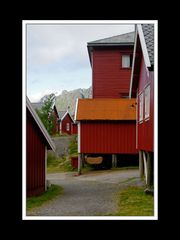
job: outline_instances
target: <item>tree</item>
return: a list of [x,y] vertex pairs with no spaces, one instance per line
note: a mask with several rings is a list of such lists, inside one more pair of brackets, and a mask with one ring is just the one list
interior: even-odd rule
[[43,100],[43,105],[41,109],[40,110],[36,109],[36,111],[38,115],[45,127],[49,134],[52,135],[52,132],[54,125],[55,118],[53,112],[53,107],[55,100],[55,94],[53,93],[49,95],[44,97]]

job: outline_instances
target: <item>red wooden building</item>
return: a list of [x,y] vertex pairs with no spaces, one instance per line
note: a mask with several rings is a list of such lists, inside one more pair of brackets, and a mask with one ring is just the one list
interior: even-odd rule
[[59,118],[59,124],[60,134],[65,134],[63,133],[71,135],[72,134],[76,134],[77,132],[77,126],[75,126],[76,124],[72,118],[69,112],[67,111],[60,111],[58,112]]
[[82,155],[83,154],[87,154],[99,156],[110,154],[113,157],[109,159],[117,158],[117,154],[137,154],[136,143],[136,127],[135,123],[136,115],[136,99],[102,99],[96,98],[98,99],[78,99],[76,114],[75,118],[78,122],[78,153]]
[[92,98],[115,98],[128,97],[129,93],[129,88],[131,72],[132,58],[133,54],[134,38],[134,32],[124,34],[120,35],[95,41],[89,42],[87,46],[88,48],[89,57],[92,69]]
[[38,195],[42,193],[46,190],[46,174],[47,154],[47,150],[49,149],[55,151],[55,147],[49,135],[30,102],[28,98],[26,100],[26,111],[27,123],[26,130],[27,128],[26,139],[27,137],[26,146],[26,187],[27,197]]
[[[78,138],[79,136],[78,149],[79,153],[98,154],[112,154],[112,162],[117,162],[117,154],[136,154],[137,152],[135,145],[136,141],[135,102],[128,99],[121,99],[129,97],[129,88],[133,55],[134,37],[134,32],[124,34],[87,43],[87,45],[92,71],[92,100],[83,99],[78,102],[76,113],[76,120],[78,120]],[[81,154],[79,157],[79,172],[81,165]],[[87,114],[84,119],[81,115],[83,111]],[[100,112],[102,115],[100,119],[98,117]],[[126,119],[126,114],[128,117],[130,113],[131,117]],[[91,120],[91,114],[93,114],[93,118]],[[133,111],[133,118],[131,115]]]
[[132,74],[131,79],[129,97],[137,97],[137,111],[137,142],[136,144],[139,151],[140,167],[140,172],[142,177],[144,167],[145,172],[146,180],[148,186],[153,185],[153,168],[154,136],[154,73],[154,24],[140,24],[136,26],[135,41],[134,53]]
[[[59,117],[57,109],[55,103],[54,103],[52,107],[53,122],[53,126],[52,133],[53,134],[59,133]],[[43,102],[38,102],[36,103],[32,103],[33,108],[36,110],[36,109],[39,110],[42,108],[43,104]]]

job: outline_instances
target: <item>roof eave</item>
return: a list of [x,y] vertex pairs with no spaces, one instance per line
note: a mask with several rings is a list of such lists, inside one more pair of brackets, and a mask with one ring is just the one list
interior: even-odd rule
[[123,43],[88,43],[88,45],[86,46],[90,47],[94,47],[99,46],[97,47],[102,46],[133,46],[134,44],[134,42],[128,42],[130,43],[125,42]]

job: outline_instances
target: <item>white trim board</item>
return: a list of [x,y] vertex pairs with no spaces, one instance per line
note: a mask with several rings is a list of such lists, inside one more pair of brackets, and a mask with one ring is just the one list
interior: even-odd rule
[[133,55],[133,59],[131,73],[130,84],[129,93],[129,97],[131,100],[132,90],[133,79],[134,71],[135,57],[136,52],[137,38],[137,25],[135,25],[135,35],[134,46]]
[[144,36],[141,24],[137,24],[137,28],[139,36],[139,37],[141,44],[143,55],[145,63],[147,68],[150,67],[151,67],[151,65],[148,52]]
[[63,120],[66,116],[68,113],[70,117],[74,124],[74,121],[71,116],[69,112],[67,111],[66,111],[62,118],[59,120],[63,121]]

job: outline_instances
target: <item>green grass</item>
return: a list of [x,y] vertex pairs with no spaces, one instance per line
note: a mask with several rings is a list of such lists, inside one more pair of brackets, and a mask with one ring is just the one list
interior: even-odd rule
[[27,198],[27,210],[31,210],[36,207],[38,207],[51,200],[63,193],[63,188],[60,186],[55,185],[51,185],[51,187],[45,192],[41,195],[40,196],[32,197]]
[[154,201],[154,197],[150,195],[146,195],[144,192],[144,187],[139,187],[131,186],[129,187],[118,194],[118,210],[115,214],[111,214],[109,215],[120,216],[153,216],[154,214],[154,207],[153,203]]
[[47,162],[47,173],[54,173],[63,172],[72,171],[74,170],[71,164],[71,158],[70,160],[69,156],[58,157],[53,153],[48,153]]
[[69,154],[72,155],[78,155],[78,151],[77,140],[77,135],[74,135],[69,145]]

